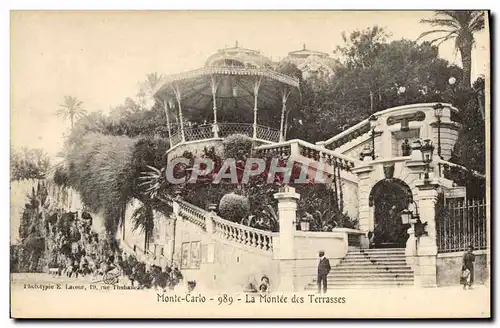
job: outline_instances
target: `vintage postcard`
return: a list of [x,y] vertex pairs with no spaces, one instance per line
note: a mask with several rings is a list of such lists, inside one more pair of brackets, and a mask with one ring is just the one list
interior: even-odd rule
[[10,254],[11,318],[490,318],[490,310],[490,109],[490,12],[473,10],[440,11],[11,11],[11,180]]

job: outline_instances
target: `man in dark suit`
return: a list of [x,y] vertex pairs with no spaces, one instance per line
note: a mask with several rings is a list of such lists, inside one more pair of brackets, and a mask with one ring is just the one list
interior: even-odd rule
[[318,266],[318,276],[317,280],[318,286],[318,293],[321,293],[321,287],[323,284],[323,293],[327,293],[327,276],[331,269],[331,267],[329,261],[325,256],[325,255],[324,251],[320,251],[319,254],[320,260]]

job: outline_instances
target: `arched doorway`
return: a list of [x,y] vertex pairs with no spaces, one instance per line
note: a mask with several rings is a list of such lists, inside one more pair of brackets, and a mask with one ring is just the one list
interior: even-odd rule
[[377,248],[404,248],[409,235],[407,233],[409,226],[402,224],[400,214],[403,209],[408,208],[408,204],[412,201],[412,193],[410,188],[403,180],[392,178],[394,179],[385,179],[378,182],[373,187],[369,197],[369,205],[373,208],[374,218],[374,222],[372,242],[372,247]]

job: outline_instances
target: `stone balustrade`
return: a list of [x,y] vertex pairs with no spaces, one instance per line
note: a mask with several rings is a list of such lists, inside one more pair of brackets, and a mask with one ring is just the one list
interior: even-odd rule
[[260,230],[225,220],[216,216],[212,217],[214,228],[213,233],[221,238],[244,245],[266,251],[272,252],[273,248],[273,233],[268,231]]
[[331,150],[301,140],[296,139],[277,144],[259,146],[257,149],[260,153],[295,157],[300,156],[305,157],[314,161],[326,164],[332,167],[338,167],[343,170],[348,171],[355,167],[355,160],[352,158]]
[[204,229],[206,228],[206,219],[210,213],[196,206],[184,201],[179,201],[179,214],[182,218],[187,220],[194,224],[199,226]]

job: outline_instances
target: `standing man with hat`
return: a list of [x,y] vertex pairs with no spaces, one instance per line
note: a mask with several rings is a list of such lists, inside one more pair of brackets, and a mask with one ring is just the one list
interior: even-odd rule
[[318,286],[318,293],[321,293],[322,286],[323,288],[323,293],[324,295],[327,291],[327,276],[331,269],[331,267],[329,261],[325,256],[325,252],[320,250],[319,254],[320,260],[318,266],[318,276],[317,280]]

